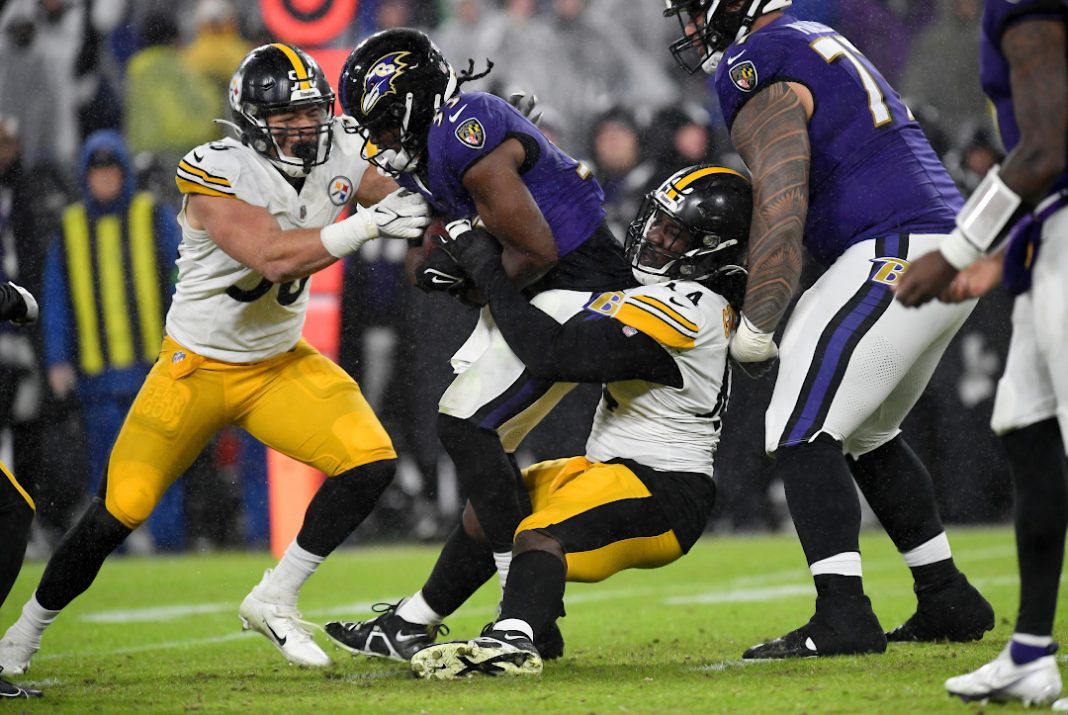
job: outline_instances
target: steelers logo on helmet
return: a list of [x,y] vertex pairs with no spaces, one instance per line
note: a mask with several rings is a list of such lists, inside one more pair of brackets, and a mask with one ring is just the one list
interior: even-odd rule
[[744,273],[744,263],[752,210],[751,186],[745,177],[731,169],[707,165],[696,165],[677,172],[644,198],[640,211],[628,230],[625,250],[636,280],[646,285],[676,280],[713,281],[722,275]]
[[[231,80],[229,94],[232,120],[242,142],[252,148],[289,176],[298,177],[306,176],[313,167],[326,163],[330,155],[334,114],[334,94],[321,69],[311,57],[298,48],[282,43],[273,43],[255,48],[247,54]],[[289,122],[272,122],[272,117],[289,114]]]

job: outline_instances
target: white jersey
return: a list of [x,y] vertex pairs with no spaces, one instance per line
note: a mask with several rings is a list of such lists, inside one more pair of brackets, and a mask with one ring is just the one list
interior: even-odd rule
[[679,388],[638,380],[607,383],[585,450],[590,461],[601,462],[623,457],[658,470],[694,472],[713,476],[713,455],[719,443],[723,411],[730,391],[728,344],[736,315],[725,298],[699,283],[676,281],[598,295],[586,309],[612,317],[625,325],[624,330],[637,330],[657,340],[674,358],[683,378],[683,386]]
[[[183,209],[177,218],[184,234],[179,248],[177,287],[166,321],[166,332],[184,347],[212,359],[241,363],[260,361],[290,350],[300,339],[308,303],[308,279],[277,285],[230,257],[204,231],[190,227]],[[351,120],[345,116],[334,123],[331,154],[327,162],[312,169],[299,193],[266,158],[231,137],[194,148],[179,163],[176,181],[183,194],[201,194],[235,198],[252,205],[265,207],[276,219],[282,229],[321,228],[335,221],[353,196],[369,164],[361,156],[362,138],[351,129]]]

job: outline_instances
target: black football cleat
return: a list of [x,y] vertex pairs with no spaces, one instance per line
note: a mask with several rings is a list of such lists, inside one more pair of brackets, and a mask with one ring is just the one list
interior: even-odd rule
[[396,615],[400,602],[393,604],[383,603],[375,604],[371,609],[381,615],[366,621],[356,622],[333,621],[326,624],[324,630],[337,645],[353,654],[384,658],[405,662],[409,661],[414,653],[433,644],[438,634],[448,634],[448,628],[443,624],[425,625],[408,622]]
[[12,683],[0,677],[0,699],[19,699],[38,698],[43,696],[43,692],[40,690],[29,688]]
[[905,623],[885,634],[889,642],[935,642],[944,641],[963,642],[980,640],[986,632],[991,630],[996,623],[992,606],[968,580],[963,573],[959,573],[947,582],[936,587],[917,591],[917,610]]
[[[555,660],[561,658],[564,654],[564,640],[557,621],[553,621],[541,634],[535,635],[533,642],[543,661]],[[482,628],[480,635],[484,636],[493,631],[496,623],[491,621]]]
[[880,653],[886,651],[886,638],[866,596],[817,598],[816,613],[807,624],[779,638],[752,647],[744,652],[743,659],[780,659]]
[[449,680],[481,676],[495,677],[500,675],[515,676],[535,676],[541,674],[543,667],[542,657],[530,639],[523,633],[516,631],[488,630],[480,637],[471,641],[458,641],[433,645],[418,652],[411,658],[411,667],[416,676],[425,679]]

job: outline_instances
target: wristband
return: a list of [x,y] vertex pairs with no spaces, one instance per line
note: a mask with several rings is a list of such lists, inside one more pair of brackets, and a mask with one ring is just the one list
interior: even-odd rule
[[738,327],[730,343],[730,355],[740,362],[759,362],[774,358],[778,352],[777,347],[774,342],[774,333],[761,331],[754,326],[743,313]]
[[356,213],[344,220],[322,228],[320,232],[320,239],[328,253],[339,259],[357,251],[364,243],[377,237],[378,233],[377,227],[373,222],[366,220],[362,214],[366,209],[358,207]]
[[940,250],[949,263],[959,270],[967,266],[990,248],[1002,233],[1022,202],[1022,198],[1001,180],[999,166],[994,165],[989,171],[956,217],[956,229],[942,243]]

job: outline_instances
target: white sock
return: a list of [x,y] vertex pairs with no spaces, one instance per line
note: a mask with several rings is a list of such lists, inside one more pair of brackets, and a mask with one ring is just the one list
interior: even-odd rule
[[265,594],[270,600],[292,605],[296,604],[299,590],[326,558],[311,553],[299,546],[295,539],[287,548],[282,558],[270,574],[263,585],[266,590]]
[[1013,633],[1012,640],[1023,645],[1043,648],[1047,647],[1053,643],[1052,635],[1037,635],[1018,633]]
[[952,558],[952,555],[947,535],[944,531],[921,545],[902,554],[907,565],[911,568],[935,563]]
[[420,590],[409,598],[404,600],[396,611],[397,616],[410,623],[422,625],[438,624],[443,620],[442,616],[434,611],[427,603]]
[[512,558],[512,551],[506,551],[504,552],[493,552],[493,556],[496,566],[498,574],[500,586],[503,594],[505,588]]
[[10,627],[5,635],[5,639],[19,640],[27,642],[39,649],[43,632],[56,618],[60,611],[46,609],[41,606],[33,594],[24,606],[20,618]]
[[533,633],[532,628],[529,623],[523,620],[515,618],[511,618],[498,621],[494,624],[494,630],[513,631],[523,632],[530,640],[533,640]]
[[810,564],[810,571],[813,576],[824,575],[838,575],[858,577],[862,577],[861,557],[859,552],[843,552]]

